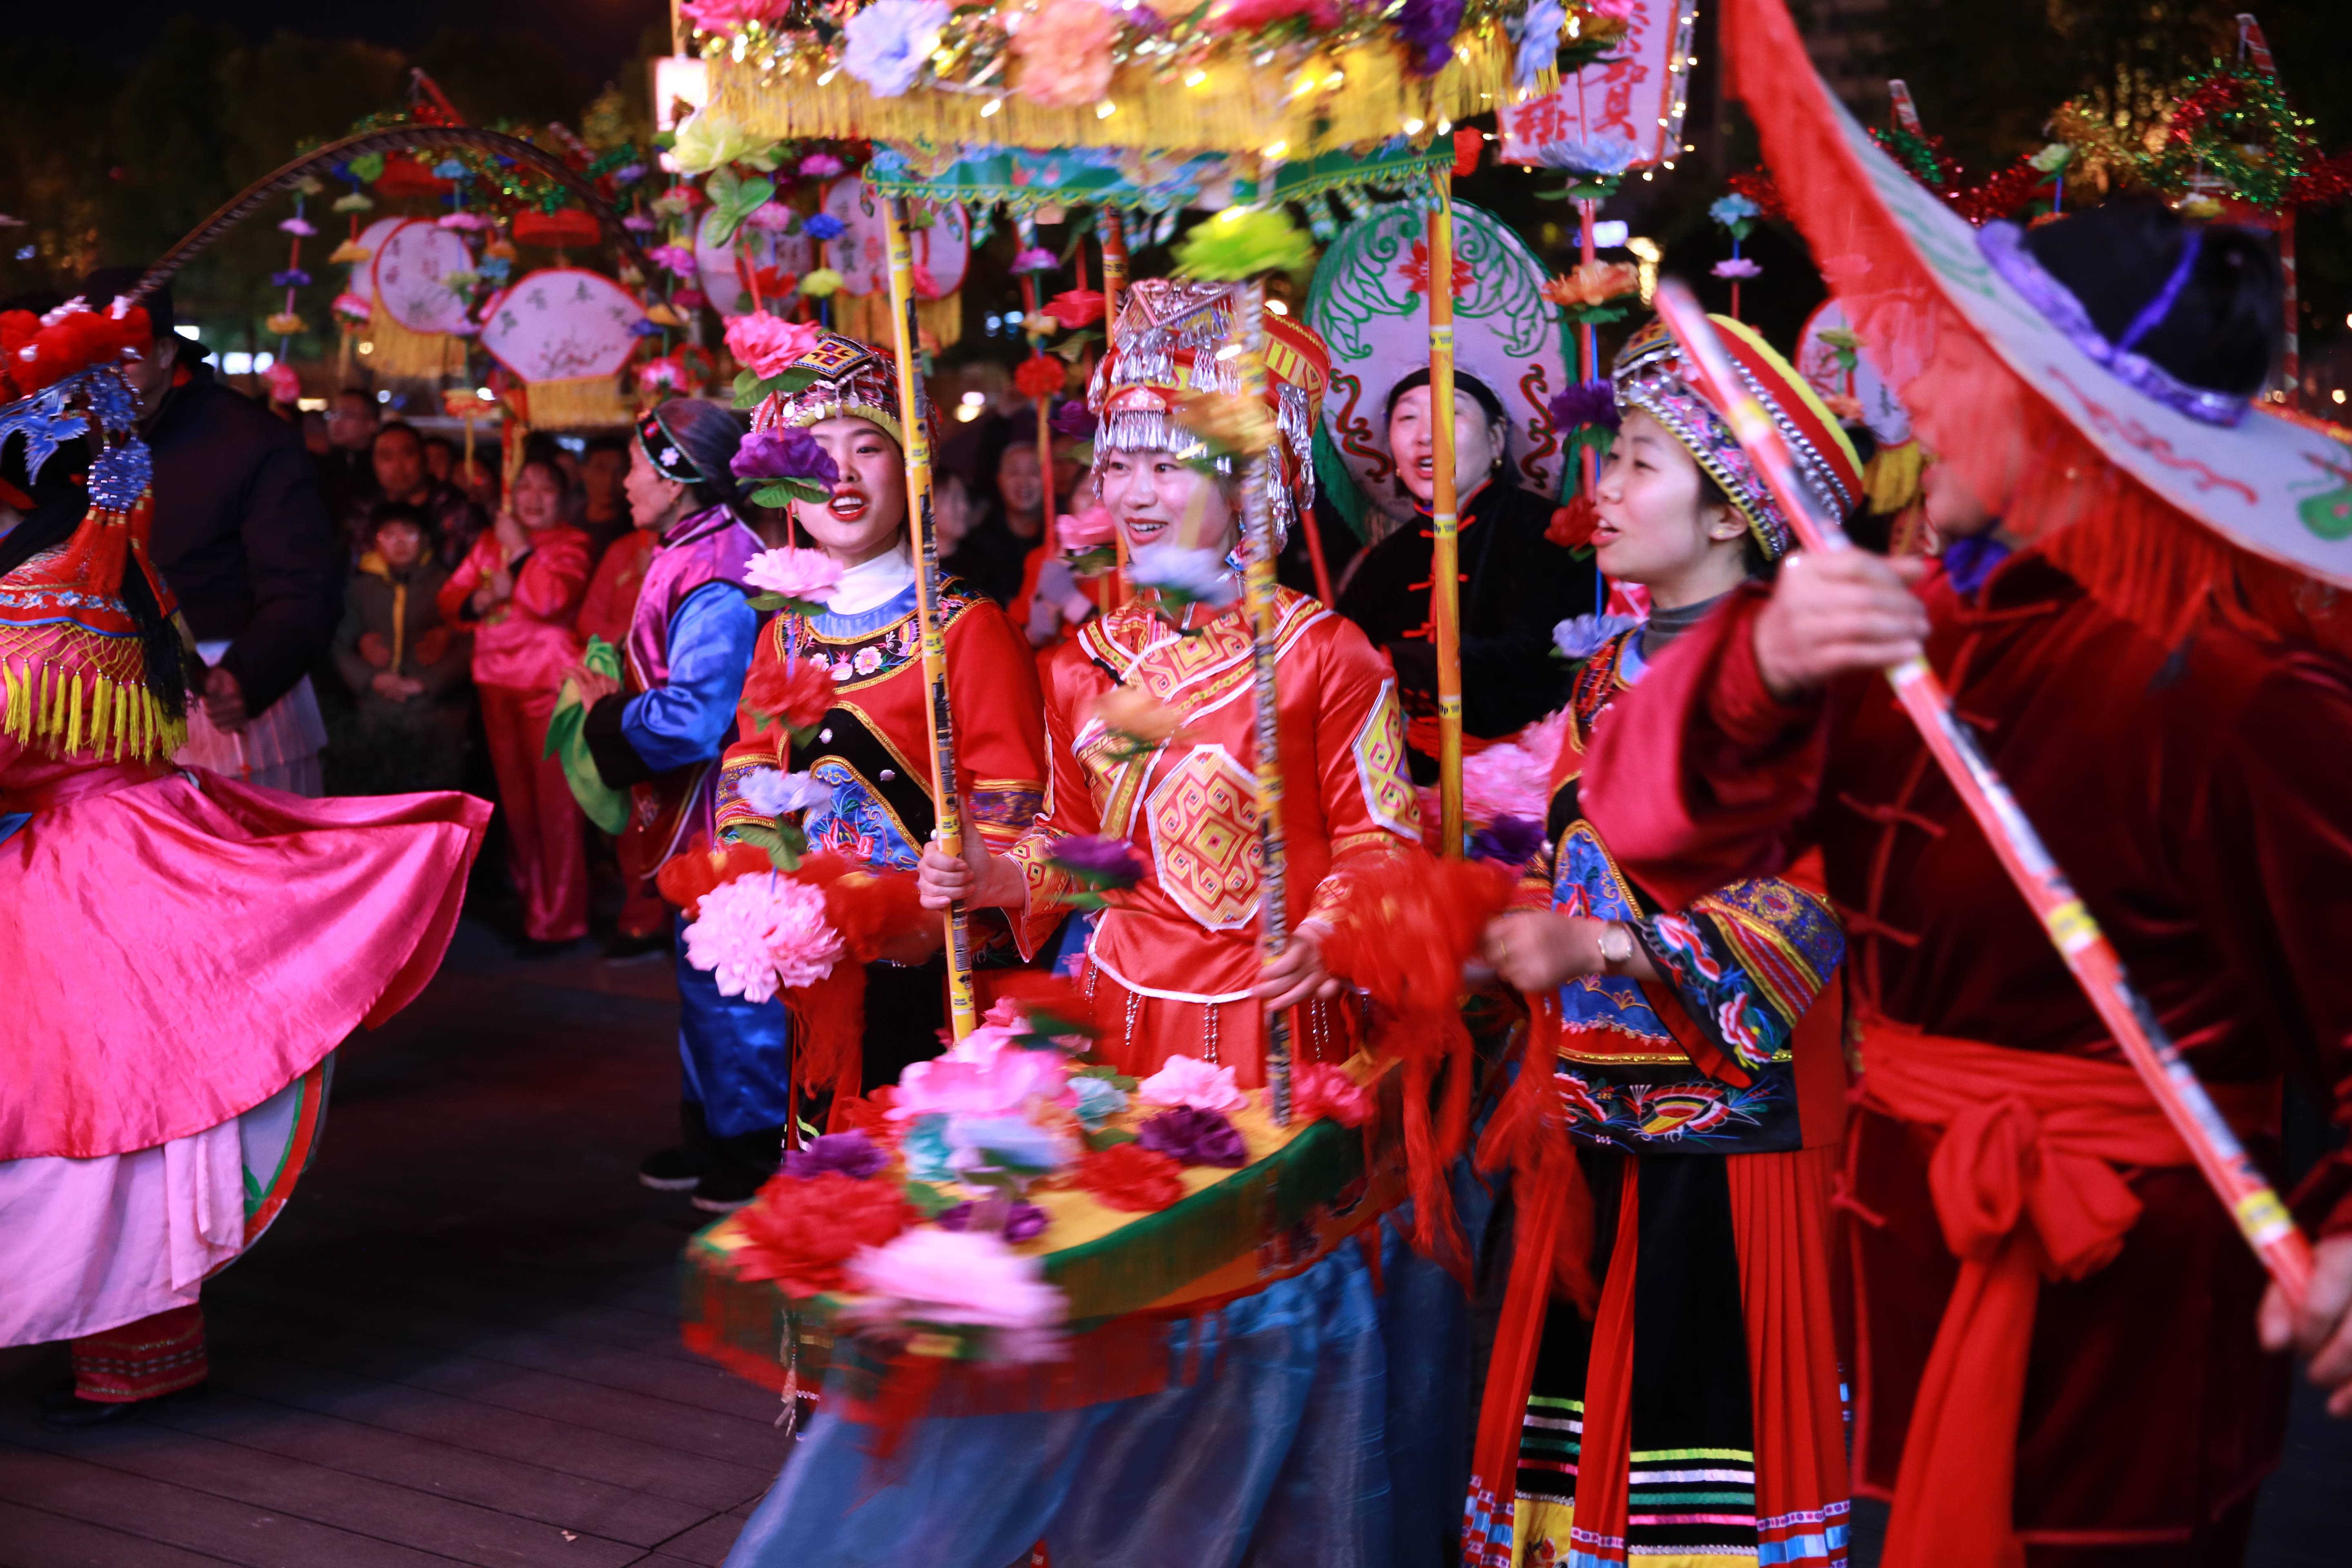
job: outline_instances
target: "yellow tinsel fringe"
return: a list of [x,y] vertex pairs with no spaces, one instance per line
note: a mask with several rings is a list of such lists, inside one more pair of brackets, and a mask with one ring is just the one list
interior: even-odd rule
[[1915,439],[1879,448],[1865,467],[1864,482],[1872,514],[1885,516],[1899,513],[1918,496],[1925,462],[1924,451]]
[[102,762],[168,759],[186,742],[185,721],[167,714],[143,683],[119,680],[89,669],[60,670],[46,662],[37,665],[0,662],[0,736],[61,760],[79,754]]
[[379,297],[375,299],[369,323],[356,333],[362,340],[374,344],[366,361],[369,369],[379,377],[435,377],[463,373],[466,353],[464,342],[449,334],[416,332],[397,322]]
[[[887,346],[895,342],[887,291],[880,290],[861,298],[839,292],[832,297],[835,331],[864,342]],[[961,303],[960,289],[938,300],[917,301],[919,327],[942,345],[955,343],[961,335]]]
[[1402,50],[1385,39],[1260,69],[1237,55],[1202,68],[1202,80],[1187,87],[1190,68],[1123,67],[1114,76],[1106,116],[1096,104],[1064,110],[1041,105],[1018,93],[919,91],[877,100],[858,80],[837,69],[822,85],[810,64],[709,59],[713,116],[765,140],[853,135],[889,143],[942,147],[971,142],[1035,148],[1115,147],[1160,152],[1259,153],[1276,159],[1298,160],[1326,150],[1432,132],[1440,120],[1459,120],[1550,90],[1557,79],[1549,70],[1525,89],[1510,85],[1515,46],[1496,23],[1456,37],[1454,60],[1432,79],[1411,75]]
[[566,430],[620,426],[631,424],[635,416],[614,375],[602,375],[530,383],[527,389],[530,428]]

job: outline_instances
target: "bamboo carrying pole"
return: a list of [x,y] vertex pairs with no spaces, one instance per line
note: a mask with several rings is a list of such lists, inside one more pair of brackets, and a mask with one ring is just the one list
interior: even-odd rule
[[[2263,1263],[2289,1298],[2299,1302],[2310,1283],[2312,1251],[2273,1187],[2263,1179],[2124,970],[2119,957],[1953,709],[1939,679],[1923,658],[1914,658],[1885,672],[1900,701],[2092,1004]],[[1670,282],[1660,286],[1656,306],[1684,350],[1696,383],[1726,417],[1790,519],[1802,548],[1825,552],[1851,547],[1837,520],[1820,510],[1800,482],[1789,449],[1769,416],[1736,374],[1714,328],[1686,287]]]
[[[1105,205],[1100,214],[1100,237],[1105,305],[1104,330],[1106,359],[1115,351],[1117,343],[1117,323],[1122,300],[1129,288],[1129,257],[1123,218],[1118,209]],[[1130,554],[1123,532],[1116,540],[1117,569],[1110,575],[1110,584],[1105,597],[1109,608],[1125,603],[1128,594],[1126,571]]]
[[[1287,942],[1287,887],[1275,638],[1278,607],[1276,574],[1276,544],[1269,488],[1275,482],[1276,460],[1268,451],[1251,458],[1244,477],[1243,501],[1247,550],[1244,585],[1253,641],[1255,784],[1263,872],[1260,894],[1261,951],[1268,961],[1283,952]],[[1267,404],[1263,283],[1253,282],[1243,289],[1235,325],[1240,345],[1241,392],[1254,407]],[[1268,1017],[1264,1065],[1276,1126],[1288,1127],[1292,1113],[1291,1016],[1286,1012]]]
[[[963,843],[962,809],[958,792],[953,726],[943,640],[938,615],[938,551],[932,504],[928,400],[914,353],[919,341],[906,198],[891,197],[884,204],[894,342],[899,384],[900,419],[905,434],[908,513],[914,550],[923,668],[930,710],[931,779],[937,829],[942,842],[960,850]],[[945,916],[950,1021],[954,1036],[961,1039],[976,1026],[977,1014],[972,986],[968,910],[961,900]]]
[[1460,650],[1458,519],[1456,515],[1452,201],[1450,171],[1440,170],[1433,176],[1436,203],[1429,216],[1430,399],[1433,437],[1433,547],[1430,614],[1435,651],[1440,751],[1441,847],[1445,858],[1463,857],[1464,804]]

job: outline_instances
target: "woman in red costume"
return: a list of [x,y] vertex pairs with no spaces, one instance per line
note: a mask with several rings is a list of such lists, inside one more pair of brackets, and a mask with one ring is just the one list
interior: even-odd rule
[[[1854,1292],[1857,1491],[1893,1500],[1888,1568],[2235,1564],[2243,1555],[2258,1484],[2280,1450],[2291,1338],[2342,1415],[2352,1405],[2352,1158],[2329,1155],[2296,1199],[2319,1240],[2316,1282],[2298,1315],[2263,1295],[2263,1275],[1876,672],[1924,653],[2189,1062],[2258,1159],[2276,1156],[2281,1071],[2296,1069],[2343,1121],[2352,1104],[2352,681],[2344,666],[2259,626],[2235,573],[2155,636],[2119,611],[2157,580],[2116,570],[2166,556],[2166,531],[2194,531],[2065,429],[2073,405],[2043,429],[2070,467],[2057,474],[2010,460],[2006,520],[1962,476],[1997,473],[2010,454],[1969,454],[1928,471],[1929,516],[1948,545],[1938,569],[1850,552],[1791,557],[1773,588],[1744,588],[1620,703],[1587,765],[1587,810],[1631,878],[1672,903],[1818,847],[1850,933],[1863,1077],[1842,1190]],[[2066,335],[2098,404],[2144,405],[2147,428],[2240,427],[2280,337],[2280,276],[2263,238],[2242,229],[2196,226],[2154,203],[2097,209],[2024,232],[1996,223],[1976,237],[1990,287]],[[2084,480],[2107,510],[2029,544],[2062,480]]]
[[581,656],[572,624],[588,583],[592,563],[588,535],[562,521],[569,481],[553,461],[533,458],[520,466],[509,502],[443,587],[439,601],[444,621],[474,633],[473,670],[507,826],[509,863],[523,906],[523,952],[541,954],[576,941],[587,932],[587,871],[582,816],[558,761],[543,753],[560,686]]
[[75,1385],[49,1402],[52,1421],[89,1425],[202,1383],[207,1371],[199,1289],[269,1226],[301,1173],[320,1128],[333,1049],[357,1025],[380,1023],[414,998],[441,961],[489,808],[460,794],[310,800],[169,764],[184,736],[193,650],[146,554],[150,466],[119,358],[150,341],[143,310],[89,311],[78,300],[44,318],[0,313],[0,508],[18,514],[0,545],[0,965],[6,975],[0,1106],[0,1346],[72,1340]]
[[[1114,351],[1097,370],[1089,402],[1100,417],[1092,486],[1129,544],[1137,587],[1181,585],[1183,603],[1163,594],[1133,600],[1089,622],[1046,662],[1045,709],[1052,769],[1045,815],[1005,854],[974,842],[963,858],[927,847],[922,874],[927,900],[962,899],[1011,911],[1024,953],[1041,950],[1081,882],[1056,859],[1072,838],[1115,839],[1142,863],[1142,878],[1103,914],[1086,946],[1082,980],[1104,1029],[1097,1048],[1124,1072],[1148,1074],[1176,1054],[1232,1065],[1244,1087],[1262,1084],[1265,1014],[1298,1005],[1294,1036],[1302,1060],[1340,1060],[1354,1047],[1319,950],[1347,860],[1418,842],[1418,803],[1404,773],[1402,721],[1392,676],[1357,627],[1303,595],[1279,591],[1276,631],[1291,942],[1262,974],[1256,936],[1262,868],[1255,798],[1251,632],[1230,558],[1239,538],[1237,487],[1222,458],[1212,472],[1178,405],[1184,393],[1229,395],[1234,374],[1218,352],[1232,339],[1233,295],[1220,286],[1145,279],[1126,297]],[[1279,518],[1295,521],[1313,495],[1308,441],[1328,374],[1328,352],[1309,328],[1268,315],[1268,384],[1279,432]]]
[[[740,734],[722,761],[717,817],[721,834],[746,823],[773,824],[779,771],[792,777],[807,843],[880,870],[911,871],[932,830],[929,695],[922,667],[898,374],[887,351],[828,331],[795,364],[819,377],[802,392],[772,397],[757,413],[747,455],[761,445],[761,432],[806,432],[836,472],[826,500],[793,502],[793,522],[838,569],[821,614],[778,613],[761,632],[753,657]],[[1044,795],[1043,740],[1033,653],[996,604],[950,576],[939,584],[938,599],[967,819],[982,840],[1006,848],[1034,818]],[[936,1055],[946,1018],[943,931],[929,928],[868,968],[861,1089],[894,1084],[906,1065]],[[749,712],[753,698],[796,659],[827,666],[835,695],[809,742],[795,742],[773,716]]]
[[[1849,1502],[1841,1382],[1832,1323],[1830,1198],[1846,1089],[1833,976],[1844,946],[1834,915],[1816,895],[1782,878],[1744,879],[1669,909],[1625,879],[1579,800],[1583,752],[1613,709],[1663,653],[1750,576],[1768,578],[1793,542],[1788,521],[1716,410],[1689,385],[1673,339],[1654,321],[1627,342],[1612,373],[1622,424],[1597,487],[1596,561],[1610,580],[1644,584],[1655,606],[1650,621],[1572,649],[1571,726],[1557,768],[1549,831],[1557,847],[1531,866],[1517,909],[1489,926],[1486,954],[1503,978],[1543,1002],[1527,1072],[1556,1050],[1554,1077],[1523,1079],[1519,1094],[1549,1093],[1540,1119],[1499,1115],[1497,1142],[1568,1139],[1575,1150],[1514,1149],[1520,1224],[1511,1296],[1490,1379],[1469,1518],[1469,1560],[1479,1564],[1733,1561],[1817,1565],[1845,1562]],[[1797,441],[1802,476],[1832,511],[1849,511],[1862,495],[1862,468],[1834,418],[1781,357],[1737,321],[1718,321],[1752,392]],[[1556,1270],[1580,1298],[1538,1312]],[[1533,1215],[1573,1207],[1566,1227],[1534,1224]],[[1558,1236],[1595,1245],[1556,1258]]]

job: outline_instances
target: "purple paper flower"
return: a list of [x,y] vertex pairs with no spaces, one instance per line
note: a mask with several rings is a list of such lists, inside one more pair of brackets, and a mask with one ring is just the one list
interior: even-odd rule
[[1097,888],[1126,889],[1133,887],[1140,879],[1144,868],[1125,840],[1074,834],[1055,839],[1048,857],[1052,862]]
[[831,487],[840,476],[835,461],[805,428],[779,427],[755,432],[744,438],[729,467],[738,479],[809,479]]
[[639,163],[630,163],[612,171],[611,179],[615,185],[624,185],[631,184],[643,177],[646,173],[646,166]]
[[806,1148],[786,1152],[783,1158],[783,1173],[796,1179],[806,1179],[826,1173],[838,1173],[861,1181],[875,1175],[888,1164],[888,1155],[861,1131],[819,1135]]
[[1453,41],[1462,24],[1465,0],[1407,0],[1392,20],[1398,40],[1418,55],[1413,67],[1416,74],[1425,77],[1436,75],[1454,57]]
[[654,321],[649,318],[641,318],[630,325],[629,331],[634,337],[654,337],[661,335],[665,330],[661,325]]
[[649,260],[681,279],[692,279],[698,275],[698,266],[695,257],[690,251],[676,245],[666,245],[653,248],[647,253]]
[[312,280],[311,276],[305,270],[299,268],[290,268],[271,274],[270,280],[273,287],[283,288],[297,288],[308,286]]
[[1016,273],[1050,271],[1059,264],[1052,250],[1039,247],[1018,250],[1011,264],[1011,270]]
[[[1002,1235],[1007,1243],[1017,1243],[1033,1238],[1043,1232],[1049,1220],[1044,1208],[1025,1203],[1014,1203],[1007,1211]],[[940,1212],[934,1219],[939,1228],[957,1232],[965,1231],[971,1227],[977,1206],[974,1203],[965,1202]]]
[[1142,1121],[1138,1128],[1138,1141],[1143,1148],[1162,1152],[1184,1164],[1239,1169],[1248,1162],[1247,1151],[1240,1133],[1223,1112],[1179,1106]]
[[639,213],[632,213],[622,218],[623,226],[633,233],[652,233],[657,226],[657,220],[649,215]]
[[1524,866],[1542,848],[1545,836],[1542,825],[1533,820],[1500,814],[1472,837],[1467,850],[1471,858],[1494,860],[1514,866]]
[[1727,279],[1746,279],[1760,276],[1761,268],[1751,258],[1734,257],[1716,263],[1711,269],[1713,276]]
[[1547,401],[1547,413],[1555,433],[1563,436],[1588,426],[1597,426],[1614,431],[1621,422],[1612,384],[1605,379],[1572,384]]
[[846,224],[827,212],[817,212],[804,220],[803,226],[805,233],[811,239],[822,242],[835,239],[846,231]]
[[1055,433],[1083,440],[1093,438],[1098,421],[1081,400],[1071,398],[1061,401],[1051,416],[1051,427]]
[[845,166],[841,159],[832,154],[819,152],[809,154],[803,158],[799,165],[799,174],[811,178],[827,178],[842,174]]

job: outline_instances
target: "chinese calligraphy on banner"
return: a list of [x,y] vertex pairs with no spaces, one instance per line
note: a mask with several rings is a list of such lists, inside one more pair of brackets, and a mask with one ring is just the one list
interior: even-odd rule
[[1671,160],[1679,151],[1696,16],[1696,0],[1619,0],[1630,26],[1610,53],[1562,80],[1554,92],[1501,110],[1502,160],[1601,174],[1616,174]]

